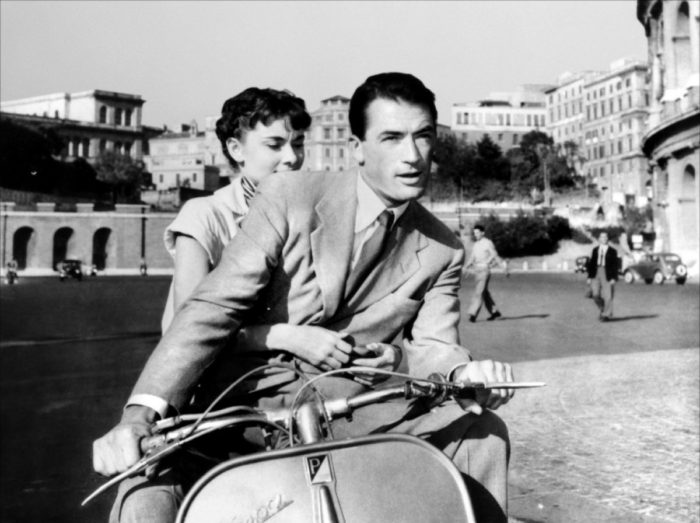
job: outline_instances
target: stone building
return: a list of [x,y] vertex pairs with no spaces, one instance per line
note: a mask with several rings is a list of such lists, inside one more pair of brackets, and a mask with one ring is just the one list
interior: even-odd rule
[[648,180],[647,161],[641,149],[641,143],[644,132],[644,123],[648,114],[649,99],[648,86],[646,81],[647,67],[645,63],[634,60],[621,59],[612,63],[608,72],[597,75],[583,85],[583,150],[586,157],[587,174],[602,192],[602,204],[626,206],[646,206],[648,196],[646,184]]
[[305,159],[301,169],[308,171],[340,171],[349,169],[354,165],[349,146],[350,128],[348,116],[350,99],[337,95],[321,101],[320,108],[311,113],[312,123],[305,136]]
[[545,92],[553,86],[545,85],[532,85],[528,84],[522,86],[517,92],[502,92],[491,93],[487,99],[474,102],[453,104],[451,111],[451,127],[453,132],[458,139],[469,142],[477,142],[482,139],[487,133],[493,141],[500,146],[504,153],[510,149],[518,146],[523,135],[533,130],[544,130],[546,126]]
[[[220,187],[220,173],[224,167],[224,175],[230,175],[230,169],[222,153],[213,128],[208,128],[204,131],[199,131],[198,124],[194,121],[189,124],[182,124],[180,131],[167,131],[150,141],[150,154],[144,158],[148,170],[152,176],[152,183],[157,191],[164,191],[184,187],[206,191],[213,191]],[[207,122],[211,123],[212,119],[208,117]]]
[[0,206],[0,254],[3,272],[7,261],[15,259],[21,274],[28,275],[52,274],[59,262],[65,259],[77,259],[89,266],[94,264],[98,270],[108,274],[137,274],[142,259],[146,261],[150,272],[171,271],[173,262],[163,245],[163,234],[165,227],[175,218],[173,213],[150,213],[145,205],[117,204],[114,211],[95,211],[92,203],[77,204],[73,211],[56,211],[56,203],[38,203],[32,208],[21,208],[14,203],[2,202]]
[[696,1],[656,0],[637,0],[637,17],[644,28],[648,43],[648,60],[651,84],[651,106],[641,146],[644,153],[650,160],[655,211],[655,230],[657,234],[657,249],[678,252],[691,266],[691,271],[697,274],[700,227],[699,217],[700,183],[697,178],[700,167],[700,21],[700,3]]
[[148,140],[161,133],[160,129],[142,125],[142,111],[145,101],[138,95],[119,93],[100,90],[93,90],[76,93],[59,93],[0,102],[2,117],[32,128],[52,129],[64,141],[65,146],[61,153],[62,159],[83,158],[92,162],[103,152],[109,150],[125,154],[139,160],[148,152]]

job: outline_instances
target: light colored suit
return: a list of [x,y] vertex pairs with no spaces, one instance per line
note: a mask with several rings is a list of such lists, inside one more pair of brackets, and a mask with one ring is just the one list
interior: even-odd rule
[[[461,243],[449,229],[416,202],[412,202],[392,230],[386,253],[348,304],[343,302],[344,285],[350,266],[356,205],[356,173],[318,173],[299,172],[269,177],[262,184],[241,229],[228,246],[219,265],[204,281],[182,307],[149,361],[135,387],[134,393],[156,394],[177,408],[184,406],[196,383],[226,345],[230,335],[245,324],[287,323],[301,325],[317,325],[351,334],[356,345],[376,341],[391,342],[399,333],[407,337],[404,347],[410,372],[419,375],[448,370],[454,364],[465,361],[470,354],[458,345],[459,300],[458,294],[463,256]],[[269,361],[292,360],[287,353],[249,352],[240,343],[226,348],[206,377],[224,384],[253,368]],[[283,384],[295,378],[290,371],[273,371],[248,387],[261,389]]]
[[[357,173],[296,173],[270,176],[262,182],[240,231],[229,244],[220,263],[183,305],[143,370],[132,393],[158,395],[179,409],[185,406],[198,382],[197,399],[203,405],[240,375],[265,363],[278,361],[293,362],[302,370],[319,372],[282,351],[253,352],[240,342],[228,343],[231,335],[245,325],[280,323],[321,326],[351,334],[356,344],[405,338],[403,345],[410,373],[424,376],[435,371],[447,372],[453,365],[468,360],[469,352],[458,345],[459,300],[458,293],[464,256],[462,245],[452,232],[416,202],[411,202],[392,230],[385,252],[358,291],[345,303],[343,298],[352,252],[357,201]],[[490,515],[482,520],[505,521],[508,438],[504,423],[489,411],[478,417],[464,413],[456,403],[448,402],[417,417],[405,418],[406,405],[381,404],[356,411],[352,423],[333,424],[336,438],[389,430],[423,436],[453,459],[458,468],[481,484],[476,509]],[[149,485],[141,477],[121,483],[111,521],[141,521],[144,513],[167,512],[161,507],[175,507],[172,488]],[[256,380],[249,380],[237,391],[256,390],[256,404],[268,408],[286,404],[299,383],[292,371],[273,369]],[[329,388],[321,386],[327,396],[355,393],[364,387],[350,380],[331,378]],[[157,521],[168,521],[170,514]]]

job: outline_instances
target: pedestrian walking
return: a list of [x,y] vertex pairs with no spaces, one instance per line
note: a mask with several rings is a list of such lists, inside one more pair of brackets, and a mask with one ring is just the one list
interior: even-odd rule
[[499,256],[492,241],[485,236],[485,228],[481,225],[477,224],[473,228],[472,232],[475,240],[471,254],[465,266],[466,270],[472,269],[475,277],[475,290],[468,311],[470,322],[475,322],[480,310],[482,306],[485,306],[489,314],[487,321],[492,321],[502,316],[488,288],[491,272],[491,267],[500,262],[506,265]]
[[604,322],[608,321],[612,318],[613,312],[614,287],[618,277],[619,264],[617,251],[612,246],[608,245],[609,239],[607,232],[600,232],[598,240],[599,244],[593,249],[587,265],[587,283],[590,287],[592,299],[600,311],[599,319]]

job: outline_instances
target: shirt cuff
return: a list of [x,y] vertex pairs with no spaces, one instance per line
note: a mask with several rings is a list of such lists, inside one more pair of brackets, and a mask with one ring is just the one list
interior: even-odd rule
[[450,369],[446,375],[446,379],[450,382],[454,381],[454,375],[457,370],[462,367],[464,367],[469,364],[471,360],[470,361],[459,363],[455,365]]
[[166,417],[169,406],[168,402],[157,396],[149,394],[135,394],[130,397],[125,406],[136,405],[148,407],[158,413],[161,419]]

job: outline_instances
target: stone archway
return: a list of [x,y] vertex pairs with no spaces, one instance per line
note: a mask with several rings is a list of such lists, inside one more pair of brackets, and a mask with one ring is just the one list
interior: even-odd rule
[[70,251],[69,248],[74,231],[71,227],[61,227],[54,233],[53,244],[53,249],[52,268],[56,269],[58,263],[62,261],[68,257]]
[[101,227],[93,234],[92,257],[92,263],[96,268],[98,270],[103,270],[107,267],[110,254],[113,254],[113,242],[111,238],[112,229],[105,227]]
[[12,257],[17,263],[18,270],[22,270],[26,269],[28,260],[32,259],[34,255],[35,244],[36,242],[34,229],[27,226],[23,226],[16,230],[13,236],[12,253]]

